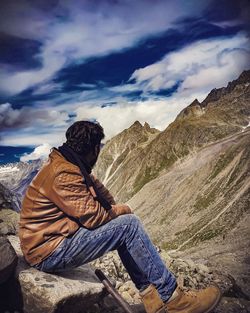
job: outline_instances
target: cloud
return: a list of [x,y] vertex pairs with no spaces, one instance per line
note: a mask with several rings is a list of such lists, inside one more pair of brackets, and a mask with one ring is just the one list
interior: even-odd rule
[[177,95],[175,97],[162,99],[153,99],[145,101],[135,102],[121,102],[113,106],[105,106],[105,107],[89,105],[87,106],[79,105],[76,111],[76,120],[87,119],[95,119],[104,127],[105,135],[106,135],[105,140],[109,139],[131,125],[137,120],[142,123],[147,122],[153,127],[163,130],[173,121],[180,111],[192,102],[197,97],[201,99],[205,98],[206,94],[198,93],[184,97]]
[[53,76],[58,70],[62,68],[65,63],[66,58],[58,53],[52,53],[50,54],[45,51],[43,51],[39,57],[43,60],[41,69],[21,71],[16,71],[18,72],[13,71],[3,70],[0,75],[1,84],[0,85],[0,91],[5,95],[11,95],[19,93],[26,89],[30,87],[38,84],[47,80]]
[[[8,131],[6,130],[1,139],[1,144],[11,146],[37,146],[46,143],[52,146],[60,146],[65,140],[65,133],[67,129],[74,121],[81,120],[96,120],[104,127],[105,135],[105,141],[132,125],[136,119],[142,123],[147,122],[153,127],[163,130],[173,121],[179,112],[196,98],[203,99],[207,94],[196,93],[183,97],[177,94],[174,97],[135,102],[130,102],[125,98],[120,97],[114,98],[116,104],[108,105],[103,105],[104,102],[102,98],[95,101],[85,101],[67,104],[58,105],[55,109],[59,112],[65,112],[72,117],[58,126],[56,121],[50,124],[45,122],[38,128],[35,119],[28,128],[20,128],[18,132]],[[47,110],[49,112],[53,109],[48,107]],[[31,119],[31,114],[28,118]]]
[[35,148],[34,151],[29,154],[25,153],[24,154],[24,155],[20,157],[20,161],[25,162],[32,160],[43,159],[47,158],[48,154],[50,153],[50,149],[52,148],[49,144],[45,143]]
[[[184,39],[180,25],[174,24],[175,29],[170,37],[162,37],[178,18],[185,16],[199,17],[207,1],[196,1],[176,0],[172,1],[158,0],[152,6],[152,1],[146,0],[130,1],[82,1],[73,6],[70,0],[58,1],[39,1],[40,5],[24,0],[25,5],[21,6],[20,1],[10,10],[12,14],[0,20],[0,25],[5,32],[21,38],[36,40],[39,44],[33,56],[42,67],[19,71],[16,67],[3,66],[0,76],[0,92],[13,95],[33,86],[34,88],[12,99],[19,106],[20,99],[26,98],[29,102],[20,109],[16,109],[9,103],[0,104],[0,130],[4,132],[0,140],[3,145],[20,145],[42,146],[46,143],[51,146],[61,145],[65,137],[65,132],[71,122],[81,119],[96,119],[104,126],[107,140],[129,126],[137,119],[142,123],[147,122],[152,126],[163,130],[172,122],[179,112],[196,98],[201,101],[212,88],[226,85],[229,80],[235,79],[240,72],[248,67],[249,52],[247,36],[242,32],[232,37],[222,37],[220,32],[213,32],[214,28],[204,29],[204,36],[220,36],[219,38],[200,40],[188,45]],[[174,49],[172,42],[177,38],[185,47],[167,54],[158,62],[136,70],[131,77],[131,81],[117,86],[116,82],[108,84],[102,72],[110,71],[112,76],[117,72],[116,63],[108,63],[109,67],[103,67],[102,62],[98,63],[98,57],[105,56],[112,59],[109,55],[117,51],[125,53],[127,48],[140,46],[140,54],[129,53],[126,62],[117,53],[116,58],[124,69],[129,62],[136,65],[126,75],[125,82],[133,69],[159,60],[158,46],[166,43]],[[153,51],[144,43],[148,37],[156,34],[160,40],[150,41],[158,48]],[[65,81],[56,80],[55,76],[64,67]],[[172,88],[171,97],[161,98],[160,92]],[[224,19],[222,27],[235,26],[236,22]],[[155,59],[145,58],[142,48],[155,55]],[[89,66],[80,71],[78,66],[89,61]],[[148,100],[135,102],[128,100],[138,98],[142,90],[141,99]],[[141,65],[137,64],[138,55],[142,57]],[[81,79],[75,80],[74,74],[78,74]],[[34,105],[33,98],[37,107],[28,107],[27,104]],[[196,34],[188,40],[198,38]],[[95,73],[95,66],[101,70]],[[100,84],[98,78],[107,84]],[[70,64],[74,71],[69,72]],[[87,81],[92,74],[93,80]],[[124,78],[119,75],[119,82]],[[161,55],[167,50],[161,50]],[[21,15],[25,12],[25,18]],[[219,23],[216,18],[215,23]]]
[[[201,101],[205,98],[207,94],[212,88],[225,86],[229,81],[237,78],[241,71],[247,68],[249,64],[248,38],[243,34],[239,34],[233,37],[198,41],[168,55],[159,62],[135,71],[131,78],[135,80],[135,84],[125,84],[117,87],[105,88],[101,90],[86,90],[78,94],[78,102],[74,102],[74,95],[62,94],[56,107],[48,106],[43,109],[24,107],[18,110],[12,108],[10,104],[0,104],[0,124],[3,129],[19,128],[21,132],[17,134],[12,132],[3,136],[1,141],[3,145],[37,145],[46,142],[53,146],[63,143],[65,132],[68,126],[76,120],[87,119],[96,119],[104,126],[107,140],[129,126],[136,120],[143,122],[149,122],[151,126],[163,130],[171,123],[182,109],[188,105],[196,98]],[[172,88],[179,81],[179,87],[170,97],[162,98],[152,94],[164,89]],[[126,93],[143,90],[146,101],[128,101]],[[112,105],[102,105],[106,103],[112,99]],[[40,133],[37,125],[42,125]],[[50,87],[45,85],[45,89]],[[29,128],[26,132],[25,127]]]
[[40,109],[32,107],[25,107],[25,106],[20,109],[14,109],[10,103],[0,104],[0,130],[5,130],[10,129],[10,130],[27,128],[32,126],[35,129],[40,126],[49,127],[47,126],[57,127],[61,125],[65,125],[68,118],[68,114],[64,111],[61,112],[55,109]]
[[154,3],[145,0],[117,2],[105,1],[94,2],[88,1],[79,2],[76,6],[70,1],[61,1],[51,2],[45,1],[43,5],[31,2],[27,1],[14,1],[15,5],[3,4],[0,27],[5,33],[26,39],[33,39],[41,42],[41,47],[34,57],[40,61],[41,69],[16,71],[7,67],[2,67],[0,90],[5,95],[13,95],[21,92],[32,86],[39,84],[53,77],[61,69],[72,63],[81,63],[88,58],[102,56],[130,47],[144,38],[167,30],[176,19],[187,14],[198,14],[206,5],[195,2],[195,6],[187,5],[185,0],[179,0],[169,1],[159,0]]
[[62,85],[57,83],[57,84],[50,82],[46,82],[44,83],[39,85],[32,93],[33,96],[50,94],[55,93],[59,93],[62,89]]
[[133,73],[130,79],[136,81],[136,85],[144,90],[145,93],[173,87],[177,83],[181,83],[177,92],[194,93],[195,91],[200,92],[207,92],[216,87],[221,87],[241,73],[245,69],[249,68],[250,64],[249,38],[243,33],[239,33],[233,37],[216,39],[202,40],[191,44],[177,51],[168,54],[159,62],[137,70]]

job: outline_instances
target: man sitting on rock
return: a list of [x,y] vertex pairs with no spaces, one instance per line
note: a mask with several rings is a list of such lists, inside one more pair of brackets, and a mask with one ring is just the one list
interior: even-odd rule
[[20,238],[22,251],[27,262],[32,266],[42,271],[51,273],[65,270],[79,266],[98,258],[110,251],[117,250],[121,260],[135,285],[140,292],[147,313],[163,312],[196,313],[209,312],[218,304],[220,297],[220,290],[215,286],[211,286],[205,289],[197,291],[185,291],[177,285],[176,279],[163,262],[138,218],[127,204],[117,204],[111,194],[95,176],[91,174],[92,169],[96,162],[100,151],[101,141],[104,137],[103,129],[99,124],[87,121],[77,121],[66,130],[66,142],[58,148],[53,148],[49,156],[48,160],[35,177],[28,188],[22,204],[20,219]]

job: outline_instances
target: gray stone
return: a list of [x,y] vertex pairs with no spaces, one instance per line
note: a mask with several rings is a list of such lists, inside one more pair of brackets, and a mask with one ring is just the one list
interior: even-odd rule
[[15,251],[10,243],[6,237],[0,237],[0,284],[1,284],[8,280],[10,276],[14,270],[17,264],[17,255]]
[[11,209],[3,208],[5,209],[0,209],[0,235],[12,235],[17,234],[19,227],[18,228],[19,217],[19,213],[16,212]]
[[244,299],[235,298],[223,297],[221,301],[214,311],[214,313],[250,313],[250,301],[248,301]]
[[97,279],[94,273],[88,265],[79,267],[70,271],[54,274],[50,274],[42,272],[30,267],[24,260],[20,249],[18,237],[14,236],[9,236],[8,238],[19,256],[19,260],[15,275],[19,289],[19,291],[12,289],[12,298],[21,297],[22,308],[25,313],[62,313],[66,312],[75,313],[86,312],[91,309],[92,306],[99,302],[102,297],[104,287]]

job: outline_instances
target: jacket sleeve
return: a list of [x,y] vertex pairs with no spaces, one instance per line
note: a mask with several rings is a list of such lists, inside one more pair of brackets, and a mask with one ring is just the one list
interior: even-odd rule
[[67,215],[77,219],[84,227],[91,229],[99,226],[105,223],[119,215],[129,213],[121,206],[112,205],[112,209],[108,211],[101,206],[99,202],[95,200],[90,192],[87,188],[86,184],[84,184],[82,175],[73,171],[68,170],[59,172],[55,177],[54,182],[52,185],[49,196],[51,201],[60,209]]
[[92,174],[91,173],[91,177],[95,184],[98,189],[98,190],[103,197],[111,204],[116,204],[116,203],[113,197],[107,188]]

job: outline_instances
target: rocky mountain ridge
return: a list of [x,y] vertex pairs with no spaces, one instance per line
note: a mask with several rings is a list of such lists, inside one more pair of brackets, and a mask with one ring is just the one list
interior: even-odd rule
[[133,125],[108,141],[102,149],[96,166],[94,170],[95,173],[104,184],[110,187],[114,194],[122,199],[125,195],[129,194],[128,189],[130,189],[133,184],[134,173],[131,170],[139,173],[140,164],[144,154],[145,148],[160,132],[159,130],[150,127],[148,123],[142,124],[137,120]]
[[[237,283],[250,296],[250,271],[248,249],[250,242],[249,219],[250,197],[250,96],[250,83],[249,71],[247,71],[217,94],[217,98],[210,96],[206,98],[206,105],[202,105],[196,100],[179,114],[175,120],[163,131],[158,133],[155,138],[143,147],[141,154],[137,156],[140,162],[133,164],[125,159],[122,165],[123,171],[134,177],[129,179],[134,183],[126,186],[126,179],[122,189],[127,191],[126,195],[121,198],[121,193],[116,194],[115,190],[111,184],[106,183],[119,201],[127,201],[141,219],[154,242],[176,257],[192,257],[199,262],[205,262],[214,268],[219,268],[235,276]],[[101,173],[106,173],[103,167]],[[119,182],[118,175],[115,183]]]
[[20,211],[21,206],[21,202],[27,187],[42,165],[44,161],[39,159],[29,162],[20,162],[10,163],[0,166],[0,186],[2,186],[0,192],[1,201],[3,202],[6,201],[12,204],[13,209],[16,211]]
[[[95,168],[98,177],[105,181],[108,187],[116,196],[118,201],[126,201],[134,195],[147,183],[158,176],[162,170],[167,169],[179,160],[203,146],[224,138],[229,135],[243,130],[248,126],[250,119],[250,108],[249,104],[250,84],[250,71],[246,71],[241,74],[239,78],[228,85],[223,92],[218,93],[218,97],[209,103],[210,95],[205,100],[207,106],[203,106],[196,100],[178,114],[175,120],[163,131],[154,134],[149,141],[145,141],[143,146],[138,145],[138,149],[133,148],[142,136],[141,132],[141,128],[136,129],[137,135],[133,133],[133,143],[129,147],[130,137],[126,137],[123,132],[111,139],[107,145],[103,147],[100,157]],[[120,151],[126,150],[126,153],[119,158],[119,169],[115,173],[110,171],[109,167],[114,153],[109,147],[115,147],[121,137],[125,139],[119,143]],[[125,157],[129,154],[130,158]]]
[[249,86],[250,76],[250,70],[247,70],[242,72],[238,79],[234,80],[231,83],[230,81],[226,87],[218,88],[217,90],[216,88],[211,91],[205,99],[201,102],[201,106],[205,106],[209,103],[219,100],[222,96],[229,94],[236,88],[238,88],[239,85],[244,85],[247,87]]
[[21,202],[20,197],[17,196],[16,193],[13,192],[8,189],[2,184],[0,182],[0,208],[12,208],[16,211],[18,212],[20,210]]
[[239,284],[250,294],[249,260],[248,249],[250,242],[249,219],[250,197],[250,162],[250,128],[245,131],[229,136],[224,139],[211,144],[191,154],[186,158],[177,162],[170,168],[144,186],[128,203],[134,208],[136,214],[140,216],[147,230],[155,242],[163,248],[177,256],[185,257],[194,255],[197,260],[205,260],[215,267],[225,270],[229,273],[234,273]]

